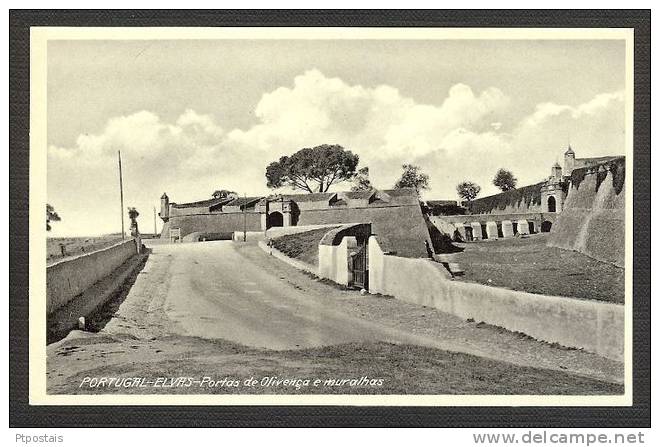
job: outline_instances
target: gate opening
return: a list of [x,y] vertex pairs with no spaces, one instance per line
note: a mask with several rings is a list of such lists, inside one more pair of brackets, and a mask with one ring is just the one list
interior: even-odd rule
[[279,211],[275,211],[271,213],[270,213],[267,218],[267,228],[278,227],[283,227],[284,218],[283,217],[282,213],[278,212]]

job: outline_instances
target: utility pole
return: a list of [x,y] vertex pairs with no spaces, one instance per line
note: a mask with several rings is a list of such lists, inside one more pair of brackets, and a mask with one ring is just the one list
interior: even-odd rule
[[121,154],[119,150],[118,151],[118,156],[119,174],[120,192],[121,212],[122,234],[122,240],[124,240],[125,236],[124,217],[124,213],[123,190],[122,169],[121,158]]
[[244,216],[243,223],[243,241],[246,242],[247,218],[247,213],[246,215],[247,205],[246,207],[247,203],[246,193],[244,193],[243,215]]
[[154,238],[156,237],[157,233],[157,228],[156,221],[157,223],[156,214],[156,208],[154,205],[153,209],[154,225]]

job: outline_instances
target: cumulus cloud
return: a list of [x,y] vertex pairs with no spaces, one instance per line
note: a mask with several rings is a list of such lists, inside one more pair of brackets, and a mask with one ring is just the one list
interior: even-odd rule
[[[389,188],[395,181],[402,163],[434,153],[449,155],[461,149],[467,140],[487,140],[492,144],[497,137],[490,129],[492,119],[502,114],[509,105],[510,99],[499,89],[492,87],[477,94],[466,84],[456,84],[450,88],[444,101],[440,105],[422,104],[401,94],[396,88],[386,85],[371,87],[349,84],[338,78],[329,78],[317,70],[310,70],[294,79],[293,87],[282,87],[263,95],[255,110],[260,123],[247,130],[234,130],[228,134],[228,140],[233,145],[261,154],[291,153],[302,147],[326,143],[337,143],[357,152],[365,165],[376,163],[380,160],[388,160],[388,165],[379,170],[372,170],[371,174],[375,183]],[[507,143],[497,142],[498,148]]]
[[624,99],[624,91],[618,91],[611,93],[604,93],[596,95],[593,99],[585,103],[576,106],[572,106],[564,104],[558,104],[550,102],[542,103],[537,105],[535,111],[523,121],[522,125],[527,126],[540,126],[549,119],[560,115],[565,114],[573,119],[578,119],[586,115],[595,115],[611,107],[615,103],[622,104]]
[[[548,168],[564,144],[566,129],[572,129],[573,136],[586,146],[600,140],[592,138],[600,127],[606,127],[603,138],[609,138],[608,149],[623,140],[616,135],[624,125],[619,115],[623,100],[622,92],[600,94],[584,104],[570,105],[548,102],[539,105],[518,123],[507,122],[512,99],[494,86],[477,92],[466,84],[456,84],[447,91],[445,99],[439,104],[421,104],[389,85],[368,86],[350,85],[341,79],[329,77],[317,70],[310,70],[294,78],[292,86],[284,86],[264,94],[255,106],[256,123],[247,129],[226,129],[212,116],[185,109],[173,122],[166,122],[154,111],[141,111],[125,116],[111,118],[99,133],[80,135],[72,147],[50,146],[48,150],[48,196],[64,219],[57,225],[72,232],[102,233],[117,229],[116,153],[120,149],[124,160],[127,206],[137,206],[139,211],[148,212],[165,190],[178,202],[205,199],[215,189],[224,188],[252,194],[265,194],[265,166],[282,155],[323,143],[340,144],[358,154],[363,166],[369,166],[373,185],[382,188],[391,187],[400,173],[401,163],[418,163],[431,177],[431,197],[454,198],[456,183],[468,177],[483,185],[482,195],[487,195],[492,174],[501,166],[514,170],[521,182],[535,182],[546,176]],[[582,134],[575,129],[587,129]]]

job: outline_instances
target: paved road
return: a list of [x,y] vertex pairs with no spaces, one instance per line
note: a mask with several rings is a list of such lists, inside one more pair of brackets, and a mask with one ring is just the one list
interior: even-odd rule
[[[308,291],[304,292],[275,272],[268,272],[237,252],[235,244],[227,240],[194,244],[154,244],[147,264],[117,314],[104,329],[108,332],[130,332],[139,329],[149,330],[160,329],[155,335],[177,334],[229,340],[250,346],[274,349],[292,349],[360,341],[383,341],[419,344],[441,347],[436,341],[362,319],[340,311],[328,301],[333,296],[319,296]],[[338,296],[344,292],[336,290]]]

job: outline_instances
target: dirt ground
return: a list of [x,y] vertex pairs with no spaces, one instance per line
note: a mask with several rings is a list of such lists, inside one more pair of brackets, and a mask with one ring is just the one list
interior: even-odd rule
[[534,293],[605,301],[623,304],[625,295],[625,279],[624,270],[611,264],[599,261],[577,252],[546,246],[548,234],[541,233],[525,238],[514,238],[454,244],[464,249],[463,252],[445,255],[448,260],[459,263],[465,274],[456,278],[461,280]]
[[[47,346],[48,393],[142,393],[146,394],[163,393],[283,393],[484,394],[619,394],[623,392],[623,365],[583,351],[568,349],[541,342],[491,326],[468,321],[421,306],[416,306],[386,297],[361,294],[325,283],[297,270],[268,255],[252,244],[235,244],[236,250],[245,261],[280,279],[282,283],[308,295],[310,300],[320,300],[328,307],[394,331],[404,331],[419,339],[436,340],[439,347],[377,341],[363,341],[291,350],[275,350],[251,347],[221,339],[204,339],[175,332],[166,308],[154,297],[162,292],[151,287],[144,295],[129,295],[131,318],[126,318],[119,312],[112,322],[97,334],[76,332],[60,342]],[[205,375],[217,381],[268,377],[308,379],[353,379],[357,385],[346,384],[334,386],[292,388],[287,385],[251,388],[222,386],[210,388],[196,385],[176,388],[130,387],[89,388],[81,385],[89,377],[132,378],[185,377],[200,381]],[[382,379],[382,385],[372,385],[371,379]]]
[[[109,235],[90,237],[67,237],[47,238],[47,264],[56,262],[66,258],[96,251],[112,245],[122,240],[120,234]],[[64,245],[66,256],[62,255],[61,245]]]
[[[512,365],[471,355],[417,346],[381,343],[355,343],[299,350],[277,351],[250,348],[222,340],[207,340],[190,337],[167,337],[157,340],[145,340],[97,335],[93,337],[71,338],[53,350],[53,359],[49,359],[48,378],[50,394],[237,394],[494,394],[541,394],[574,395],[623,394],[623,385],[593,379],[558,371]],[[105,386],[101,388],[90,388],[90,378],[146,378],[142,386]],[[263,384],[266,377],[291,380],[287,383]],[[173,378],[185,378],[181,386],[170,387]],[[244,386],[245,379],[253,378],[259,383],[255,386]],[[56,366],[65,364],[69,366],[65,372]],[[170,381],[157,383],[158,378],[166,378]],[[312,384],[317,379],[321,381],[317,387]]]

